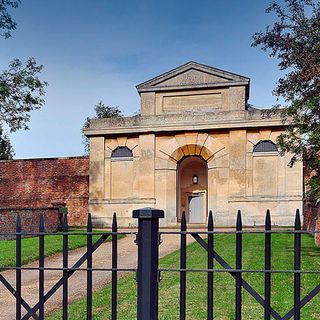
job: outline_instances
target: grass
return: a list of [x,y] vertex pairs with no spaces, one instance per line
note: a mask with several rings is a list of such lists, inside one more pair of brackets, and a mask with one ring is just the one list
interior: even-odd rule
[[[215,291],[214,312],[215,319],[223,320],[234,319],[235,309],[235,281],[228,273],[215,273],[214,287]],[[179,274],[175,272],[163,272],[159,290],[159,320],[165,320],[179,319]],[[206,285],[207,275],[203,273],[187,273],[187,319],[206,319]],[[282,317],[293,307],[293,274],[272,274],[272,306]],[[118,285],[118,319],[132,320],[136,318],[136,285],[133,273],[120,278]],[[264,269],[264,235],[251,235],[243,236],[243,268],[252,269]],[[291,269],[293,264],[293,235],[272,235],[273,255],[273,269]],[[313,238],[308,235],[302,235],[302,268],[310,270],[320,270],[320,250],[314,246]],[[106,320],[110,318],[111,285],[107,286],[93,295],[93,320]],[[235,254],[235,235],[216,235],[215,240],[215,247],[218,253],[234,268]],[[187,268],[206,268],[206,253],[196,242],[187,247]],[[263,319],[263,308],[243,289],[243,319],[252,319],[256,320]],[[313,320],[320,319],[320,293],[302,309],[301,319]],[[69,306],[69,320],[86,319],[86,300],[82,298]],[[320,283],[320,275],[302,275],[302,285],[301,296],[303,297]],[[244,277],[260,295],[264,295],[264,274],[254,273],[256,274],[244,274]],[[160,268],[172,268],[179,267],[179,250],[161,259]],[[61,320],[61,310],[49,315],[48,320]],[[216,265],[216,269],[221,267]]]
[[[26,264],[29,262],[35,261],[39,259],[39,238],[37,237],[22,238],[22,264]],[[0,240],[0,267],[11,267],[15,266],[15,260],[16,240]],[[62,235],[46,235],[45,238],[45,256],[47,257],[57,253],[62,252]],[[68,244],[69,242],[69,250],[72,250],[86,246],[87,242],[86,236],[72,235],[73,233],[86,232],[78,228],[68,230],[70,234]],[[101,235],[93,235],[93,241],[96,241]],[[112,239],[110,237],[108,240]]]

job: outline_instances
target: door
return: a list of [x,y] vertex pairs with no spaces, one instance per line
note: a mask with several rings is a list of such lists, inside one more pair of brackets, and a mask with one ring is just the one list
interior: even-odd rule
[[189,223],[203,223],[203,211],[204,205],[203,200],[204,202],[204,198],[203,194],[198,194],[200,195],[195,195],[189,196]]

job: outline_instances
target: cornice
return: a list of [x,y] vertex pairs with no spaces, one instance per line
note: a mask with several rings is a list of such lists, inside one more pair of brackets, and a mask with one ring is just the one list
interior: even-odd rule
[[90,128],[83,130],[86,136],[116,135],[127,134],[152,133],[190,131],[223,130],[245,128],[249,129],[251,128],[284,127],[282,121],[278,118],[264,118],[260,110],[247,111],[215,112],[199,114],[194,113],[176,114],[171,115],[167,114],[154,116],[141,116],[118,119],[107,119],[93,120],[91,124]]

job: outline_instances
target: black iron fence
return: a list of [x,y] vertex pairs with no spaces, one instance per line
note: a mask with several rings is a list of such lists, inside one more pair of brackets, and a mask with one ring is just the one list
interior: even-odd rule
[[[137,288],[137,320],[158,320],[158,288],[161,272],[180,272],[180,320],[186,319],[186,304],[187,272],[199,272],[207,274],[207,320],[214,320],[214,301],[215,273],[228,273],[235,281],[235,320],[242,320],[242,298],[244,289],[264,308],[264,319],[288,320],[292,318],[298,320],[301,316],[301,309],[320,292],[320,281],[309,293],[302,297],[301,292],[301,274],[320,274],[320,270],[301,270],[301,234],[310,232],[301,230],[300,213],[296,210],[295,225],[294,230],[272,230],[269,210],[267,211],[264,230],[243,230],[242,225],[241,212],[238,211],[235,231],[220,231],[214,229],[213,216],[209,211],[207,230],[199,232],[192,230],[188,231],[185,214],[182,214],[180,231],[159,231],[159,220],[164,217],[164,211],[148,208],[133,211],[133,217],[138,219],[138,232],[119,232],[115,213],[113,218],[112,231],[108,232],[93,232],[91,216],[89,214],[86,232],[73,232],[72,235],[87,236],[87,251],[73,266],[69,267],[68,254],[68,241],[69,237],[67,215],[63,220],[63,231],[56,233],[45,233],[43,215],[40,220],[38,233],[29,233],[21,232],[21,224],[20,217],[17,218],[16,233],[16,267],[1,266],[1,270],[14,269],[16,280],[14,287],[0,272],[0,281],[15,298],[16,304],[16,319],[30,319],[41,320],[45,318],[44,305],[53,295],[56,291],[62,287],[62,319],[68,320],[68,280],[77,270],[86,273],[86,320],[92,320],[92,298],[93,286],[92,275],[94,271],[112,272],[111,283],[111,319],[117,319],[117,303],[118,273],[122,271],[131,271],[136,272]],[[294,275],[294,287],[293,306],[283,317],[271,306],[271,295],[272,275],[276,273],[289,273]],[[271,240],[274,233],[294,234],[294,256],[292,270],[278,270],[272,269],[271,259],[272,255],[272,247]],[[245,233],[264,234],[265,240],[264,269],[260,270],[242,269],[243,249],[242,238]],[[175,234],[180,238],[180,268],[159,268],[159,247],[162,235]],[[127,269],[118,267],[118,247],[117,238],[119,234],[135,234],[138,247],[138,264],[136,269]],[[53,268],[44,264],[45,235],[61,235],[63,239],[63,259],[61,268]],[[22,282],[22,270],[37,270],[39,275],[39,302],[32,306],[23,298],[21,290]],[[234,268],[215,250],[215,235],[220,233],[227,234],[236,234],[236,259]],[[21,251],[22,236],[39,236],[39,266],[34,268],[22,265]],[[187,236],[191,236],[207,253],[207,269],[187,269]],[[109,237],[112,242],[112,259],[111,268],[93,268],[93,254]],[[258,293],[243,276],[246,273],[264,273],[264,296]],[[62,271],[62,276],[46,293],[44,289],[45,271],[56,270]],[[93,235],[99,235],[99,239],[93,243]],[[86,267],[81,266],[86,262]]]

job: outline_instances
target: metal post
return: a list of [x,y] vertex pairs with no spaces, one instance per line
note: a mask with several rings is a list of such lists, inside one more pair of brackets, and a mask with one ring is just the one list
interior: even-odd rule
[[[241,271],[242,267],[242,233],[240,233],[242,230],[242,223],[241,212],[242,211],[238,210],[236,226],[236,231],[240,232],[236,234],[236,269]],[[236,272],[236,315],[235,319],[237,320],[241,320],[242,318],[242,273],[239,271]]]
[[180,229],[182,233],[181,232],[180,239],[180,270],[181,268],[180,275],[180,320],[185,320],[186,318],[186,271],[182,271],[183,269],[185,270],[187,265],[186,263],[187,261],[187,235],[182,232],[186,232],[187,228],[186,218],[185,211],[183,211],[181,219],[181,227]]
[[[294,235],[294,270],[296,271],[300,271],[301,269],[301,233],[299,233],[300,230],[301,232],[301,225],[300,214],[299,209],[296,210],[295,225],[295,231],[298,231]],[[294,320],[300,320],[301,318],[301,303],[300,299],[301,291],[301,274],[299,273],[294,273]]]
[[159,256],[159,219],[164,217],[164,211],[152,208],[144,208],[133,211],[133,218],[138,218],[138,269],[137,274],[138,296],[138,301],[137,320],[158,320],[158,288],[159,276],[158,272]]

